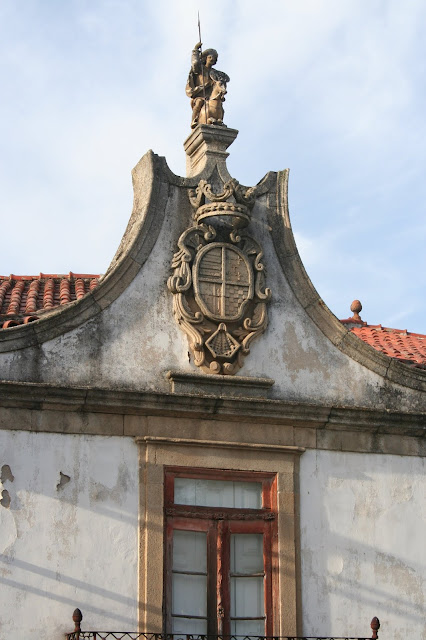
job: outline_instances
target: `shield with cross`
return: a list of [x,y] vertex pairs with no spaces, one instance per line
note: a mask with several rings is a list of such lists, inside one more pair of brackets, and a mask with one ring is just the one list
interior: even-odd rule
[[243,315],[246,305],[253,297],[253,274],[251,266],[246,256],[238,248],[228,244],[215,242],[203,247],[198,253],[193,268],[194,289],[196,301],[204,315],[214,320],[230,322],[239,320]]

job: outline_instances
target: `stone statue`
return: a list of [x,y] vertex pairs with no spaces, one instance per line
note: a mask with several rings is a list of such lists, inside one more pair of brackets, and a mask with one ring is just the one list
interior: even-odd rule
[[201,53],[201,41],[195,45],[192,52],[191,61],[191,66],[186,87],[186,93],[191,99],[192,117],[191,128],[195,128],[199,124],[210,124],[226,126],[223,122],[224,111],[223,107],[224,97],[227,91],[226,86],[230,79],[228,75],[211,67],[216,64],[218,57],[217,51],[213,49],[207,49]]

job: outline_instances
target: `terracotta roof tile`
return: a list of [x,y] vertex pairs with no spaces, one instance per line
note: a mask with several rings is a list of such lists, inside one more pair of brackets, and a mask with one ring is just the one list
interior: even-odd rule
[[408,332],[407,330],[403,330],[384,327],[380,325],[366,325],[359,327],[352,327],[350,331],[369,345],[391,357],[420,368],[426,368],[426,335]]
[[44,314],[60,306],[66,305],[81,298],[97,286],[101,276],[92,274],[78,274],[71,272],[67,275],[57,274],[41,274],[37,276],[20,276],[12,274],[8,276],[0,276],[0,330],[31,322],[38,319]]
[[421,334],[411,333],[406,330],[402,330],[384,327],[381,325],[369,325],[363,321],[359,314],[362,309],[362,303],[358,300],[354,300],[350,308],[354,315],[346,319],[340,320],[352,333],[377,350],[391,357],[399,360],[413,366],[426,369],[426,335]]

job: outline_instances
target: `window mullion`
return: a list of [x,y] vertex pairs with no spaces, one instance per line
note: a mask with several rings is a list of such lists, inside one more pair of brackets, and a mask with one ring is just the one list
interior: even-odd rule
[[207,631],[208,635],[217,635],[217,570],[218,566],[217,553],[217,540],[218,536],[217,527],[217,521],[210,521],[207,536],[207,545],[208,553],[207,557],[208,575],[207,608],[208,621],[207,619]]
[[217,607],[218,635],[230,635],[230,540],[230,532],[229,523],[222,519],[218,524],[217,555],[218,566],[217,575]]

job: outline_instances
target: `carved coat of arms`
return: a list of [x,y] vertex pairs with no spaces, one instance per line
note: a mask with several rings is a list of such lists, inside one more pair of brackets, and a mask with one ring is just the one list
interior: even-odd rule
[[189,198],[194,210],[194,224],[181,235],[172,263],[173,274],[168,281],[168,288],[174,295],[174,314],[177,321],[187,335],[195,364],[208,373],[221,374],[234,374],[242,366],[244,357],[249,353],[251,342],[265,331],[267,324],[266,305],[271,296],[270,290],[266,288],[262,249],[256,240],[243,231],[250,221],[250,215],[255,199],[254,189],[242,188],[237,181],[231,180],[225,184],[222,193],[214,193],[210,184],[201,179],[196,189],[189,189]]

